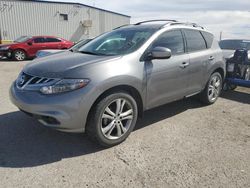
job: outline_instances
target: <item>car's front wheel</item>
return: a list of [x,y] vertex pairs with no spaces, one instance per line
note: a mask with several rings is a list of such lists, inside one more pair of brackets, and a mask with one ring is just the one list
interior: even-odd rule
[[87,133],[93,138],[99,142],[102,146],[110,147],[118,144],[122,142],[127,138],[134,128],[137,120],[138,115],[138,111],[137,104],[135,100],[132,96],[125,92],[118,92],[109,95],[105,97],[99,102],[90,113],[89,121],[87,127]]
[[200,95],[201,100],[205,103],[207,104],[211,104],[215,103],[218,98],[219,98],[222,88],[223,82],[221,74],[217,72],[214,72],[210,77],[209,81],[208,81],[206,86],[202,93]]
[[26,51],[20,50],[16,50],[13,52],[13,56],[14,60],[19,61],[24,61],[25,60],[27,56],[25,52]]

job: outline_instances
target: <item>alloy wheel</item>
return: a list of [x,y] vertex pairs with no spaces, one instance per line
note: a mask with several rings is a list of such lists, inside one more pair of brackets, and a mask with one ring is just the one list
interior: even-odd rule
[[134,118],[134,114],[133,109],[131,103],[127,100],[123,98],[119,98],[115,100],[108,104],[103,113],[101,119],[101,130],[103,135],[108,139],[113,140],[121,138],[129,129],[131,125]]
[[23,61],[25,58],[25,53],[22,51],[16,51],[14,55],[16,60],[21,61]]
[[218,75],[214,75],[211,79],[209,84],[208,93],[208,97],[211,102],[215,101],[219,96],[221,88],[222,82],[219,76]]

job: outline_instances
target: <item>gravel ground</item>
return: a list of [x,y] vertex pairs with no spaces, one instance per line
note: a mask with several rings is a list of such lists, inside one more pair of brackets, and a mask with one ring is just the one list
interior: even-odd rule
[[21,69],[27,62],[2,62],[0,64],[0,187],[8,188],[19,187],[198,187],[223,187],[227,188],[234,187],[250,187],[250,89],[240,88],[233,92],[224,93],[217,103],[211,106],[204,106],[193,98],[172,103],[146,112],[144,118],[138,122],[136,129],[125,142],[118,146],[108,149],[104,149],[89,141],[87,137],[81,134],[68,134],[55,131],[44,127],[36,121],[20,112],[9,100],[8,91],[12,81],[16,78]]

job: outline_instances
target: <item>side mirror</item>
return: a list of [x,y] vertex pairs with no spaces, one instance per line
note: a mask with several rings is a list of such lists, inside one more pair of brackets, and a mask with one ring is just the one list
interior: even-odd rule
[[148,57],[149,58],[152,60],[153,59],[169,59],[172,55],[171,50],[169,48],[161,47],[155,47],[155,48],[150,51],[152,52],[149,52]]
[[31,42],[26,43],[30,46],[32,46],[33,43]]

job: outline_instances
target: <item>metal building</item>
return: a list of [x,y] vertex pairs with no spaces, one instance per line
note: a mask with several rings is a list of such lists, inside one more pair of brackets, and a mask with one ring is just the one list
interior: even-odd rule
[[0,0],[0,40],[12,40],[20,36],[27,35],[48,35],[62,37],[75,42],[81,39],[88,38],[92,38],[104,32],[111,30],[116,27],[130,23],[130,16],[82,4],[78,3],[72,3],[40,1],[14,0]]

